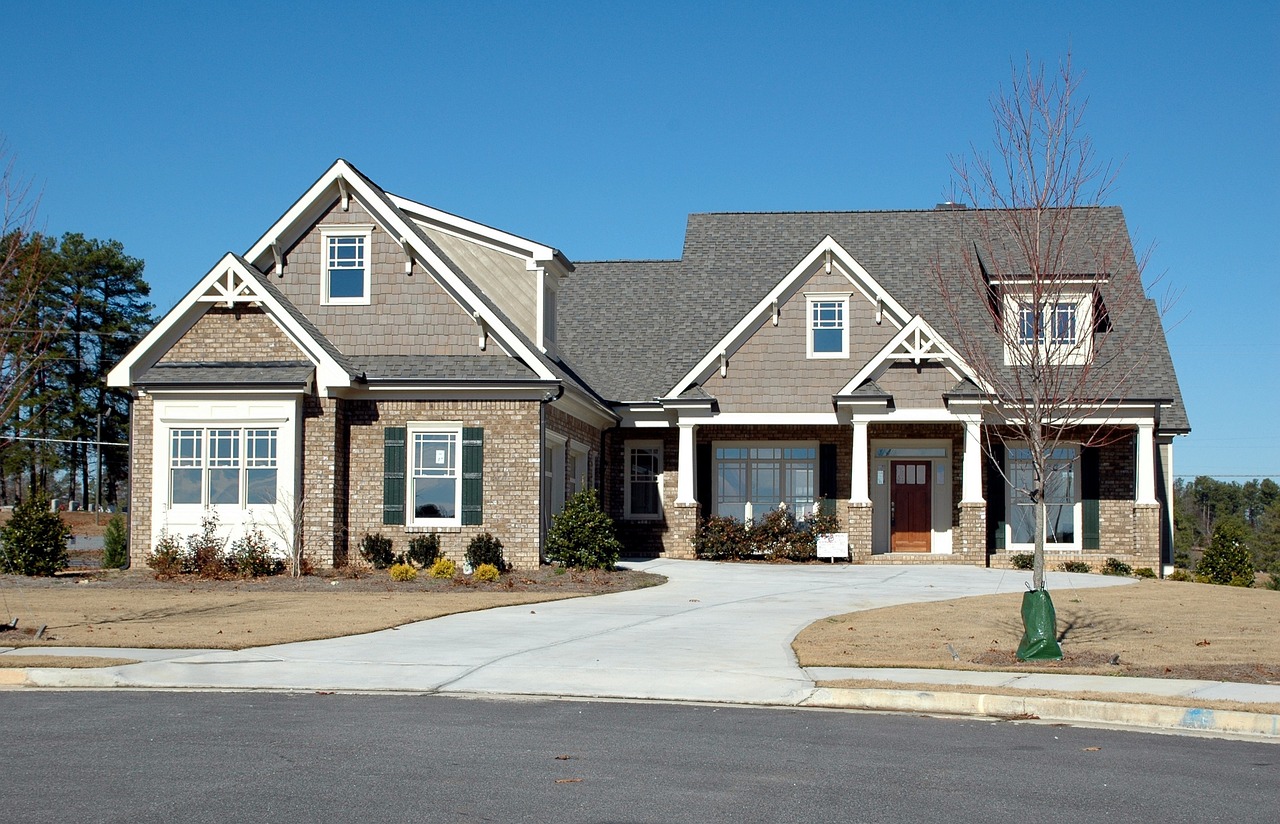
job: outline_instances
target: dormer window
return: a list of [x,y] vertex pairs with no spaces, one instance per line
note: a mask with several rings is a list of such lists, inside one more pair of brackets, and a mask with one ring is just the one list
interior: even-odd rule
[[808,329],[808,358],[848,358],[848,326],[849,294],[811,294],[806,296]]
[[1043,357],[1054,363],[1085,365],[1091,355],[1093,302],[1091,294],[1063,294],[1036,304],[1017,295],[1010,295],[1006,300],[1006,322],[1013,328],[1006,339],[1006,362],[1010,364],[1027,363],[1031,348],[1035,347]]
[[366,305],[370,303],[370,273],[369,256],[371,243],[372,227],[347,227],[322,228],[323,303],[333,305],[351,304]]

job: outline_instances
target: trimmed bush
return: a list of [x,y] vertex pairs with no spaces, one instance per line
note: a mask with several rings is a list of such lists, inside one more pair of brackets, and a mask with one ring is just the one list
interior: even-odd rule
[[278,574],[284,571],[283,560],[277,557],[277,548],[264,534],[260,527],[251,521],[246,527],[242,535],[231,544],[225,563],[228,571],[243,577],[258,577]]
[[389,575],[393,581],[402,582],[406,582],[416,580],[418,572],[416,568],[410,564],[404,563],[397,563],[389,566]]
[[0,558],[4,572],[32,576],[50,576],[68,566],[67,543],[71,530],[62,520],[60,514],[51,510],[49,499],[37,491],[15,506],[11,518],[0,530],[0,540],[3,544],[3,554]]
[[1237,518],[1223,518],[1215,527],[1210,545],[1205,551],[1195,571],[1212,583],[1251,586],[1254,576],[1253,560],[1246,543],[1248,536],[1247,526]]
[[1129,576],[1133,574],[1133,570],[1130,565],[1115,558],[1109,556],[1100,569],[1101,574],[1115,576]]
[[600,509],[595,490],[584,490],[572,496],[566,504],[562,512],[555,516],[547,536],[546,553],[548,561],[567,567],[586,569],[613,569],[623,548],[616,536],[613,519]]
[[497,567],[492,564],[486,564],[476,567],[472,575],[472,580],[479,582],[497,582],[500,578],[500,573]]
[[225,574],[224,551],[227,541],[217,535],[219,520],[215,511],[207,510],[201,521],[201,530],[187,537],[186,569],[184,571],[194,573],[202,577],[218,578]]
[[409,548],[405,558],[407,562],[420,569],[429,567],[436,561],[440,553],[439,536],[434,533],[423,535],[416,535],[409,539]]
[[159,540],[148,556],[146,562],[147,566],[154,570],[157,578],[164,579],[172,577],[182,573],[187,567],[185,552],[178,538],[162,530]]
[[1152,568],[1146,567],[1134,569],[1134,575],[1139,578],[1148,579],[1153,579],[1157,577],[1156,573]]
[[1091,567],[1087,562],[1073,560],[1062,562],[1059,567],[1060,571],[1075,573],[1087,573],[1091,572]]
[[838,517],[832,514],[815,513],[804,520],[797,521],[792,513],[786,510],[771,510],[750,524],[745,524],[732,517],[712,516],[701,522],[692,539],[697,557],[713,560],[735,560],[745,558],[759,558],[795,561],[808,561],[816,558],[817,536],[837,531],[839,527]]
[[1034,553],[1016,553],[1010,556],[1010,562],[1013,569],[1022,570],[1032,570],[1034,567]]
[[503,546],[500,540],[487,532],[473,537],[468,546],[465,556],[467,562],[473,571],[483,564],[490,564],[494,566],[500,571],[506,571],[507,567],[503,554]]
[[1168,580],[1183,582],[1191,582],[1193,579],[1192,575],[1185,569],[1177,568],[1168,576]]
[[104,546],[102,562],[103,568],[112,569],[124,568],[128,561],[128,549],[127,528],[123,514],[115,514],[109,520],[104,531]]
[[369,534],[365,533],[362,538],[359,547],[359,552],[362,558],[376,569],[386,569],[394,563],[395,559],[393,548],[392,539],[384,536],[380,533]]
[[697,557],[710,560],[736,560],[750,553],[751,548],[746,525],[734,518],[722,516],[711,516],[702,521],[695,532],[693,543]]
[[456,566],[455,562],[447,558],[438,558],[431,566],[428,574],[431,578],[438,579],[450,579],[456,576]]

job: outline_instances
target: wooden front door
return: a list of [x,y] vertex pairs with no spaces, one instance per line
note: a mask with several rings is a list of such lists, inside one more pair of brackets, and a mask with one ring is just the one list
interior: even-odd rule
[[930,552],[931,514],[932,507],[930,477],[930,461],[892,461],[891,466],[891,508],[890,549],[894,552]]

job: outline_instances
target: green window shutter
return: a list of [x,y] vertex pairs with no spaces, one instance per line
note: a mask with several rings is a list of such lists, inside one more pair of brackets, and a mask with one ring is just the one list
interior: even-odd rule
[[464,427],[462,431],[462,500],[461,523],[465,525],[479,525],[483,523],[483,428],[475,427]]
[[712,445],[708,443],[696,445],[695,454],[696,469],[695,474],[695,496],[701,507],[701,516],[705,518],[713,514],[713,508]]
[[1082,511],[1082,548],[1086,550],[1100,550],[1100,510],[1099,506],[1100,490],[1100,469],[1099,450],[1095,447],[1087,447],[1081,450],[1080,465],[1081,471]]
[[406,521],[405,504],[407,495],[406,490],[406,467],[407,463],[405,427],[385,427],[384,432],[383,524],[405,525]]
[[988,470],[987,495],[988,545],[997,550],[1006,550],[1006,483],[1002,473],[1004,462],[1004,448],[998,448],[993,460],[990,460]]

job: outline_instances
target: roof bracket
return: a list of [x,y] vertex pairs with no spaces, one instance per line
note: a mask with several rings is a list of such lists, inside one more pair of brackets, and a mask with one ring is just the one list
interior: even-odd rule
[[345,212],[349,211],[349,205],[350,197],[345,178],[339,176],[337,178],[337,182],[341,195],[341,210]]
[[284,259],[282,246],[278,237],[271,244],[271,248],[275,261],[275,267],[277,276],[282,278],[284,275]]
[[825,273],[830,275],[832,268],[832,255],[830,250],[828,249],[825,254]]
[[877,295],[876,303],[875,321],[877,325],[881,325],[883,320],[883,297]]
[[484,321],[478,311],[472,315],[479,328],[479,349],[482,351],[486,350],[488,331]]
[[405,237],[401,236],[398,240],[403,249],[406,256],[405,267],[405,275],[413,276],[413,255],[409,240]]
[[727,374],[728,360],[727,353],[722,351],[720,354],[720,375],[723,379]]
[[775,298],[772,304],[772,326],[777,327],[779,320],[779,300]]

